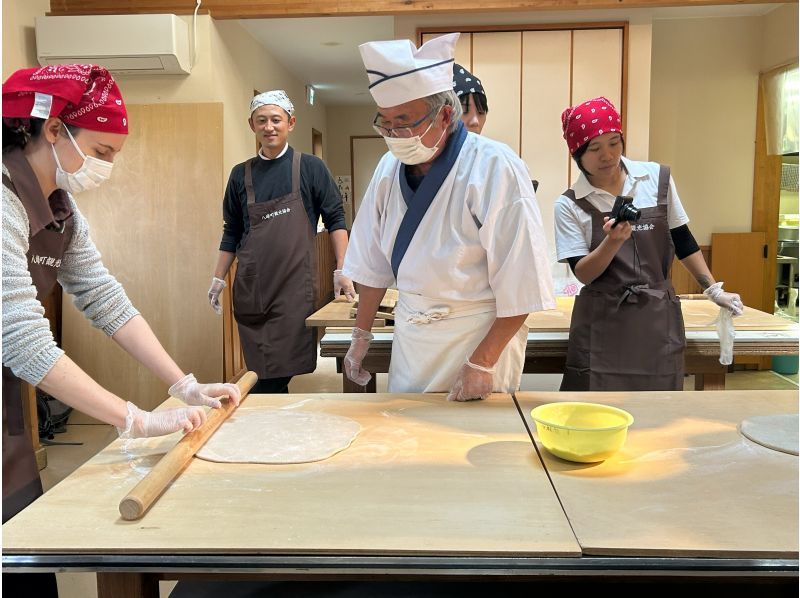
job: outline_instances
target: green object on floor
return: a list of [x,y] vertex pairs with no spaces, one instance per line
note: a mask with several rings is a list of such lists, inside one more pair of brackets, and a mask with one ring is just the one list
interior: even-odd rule
[[798,355],[786,355],[784,356],[774,356],[772,359],[772,370],[780,374],[789,375],[798,373]]

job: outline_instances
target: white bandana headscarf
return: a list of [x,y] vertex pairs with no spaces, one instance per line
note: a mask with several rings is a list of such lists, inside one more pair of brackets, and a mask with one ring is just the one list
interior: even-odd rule
[[275,105],[283,109],[288,113],[290,117],[293,116],[294,110],[293,104],[284,90],[272,90],[258,95],[253,98],[250,105],[250,116],[257,109],[264,105]]

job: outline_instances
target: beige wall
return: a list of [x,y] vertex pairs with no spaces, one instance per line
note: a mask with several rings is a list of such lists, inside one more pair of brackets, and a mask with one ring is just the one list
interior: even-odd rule
[[[189,76],[119,76],[117,80],[128,105],[163,104],[222,104],[221,137],[219,121],[212,123],[188,119],[176,125],[194,133],[200,141],[219,138],[222,175],[214,178],[210,200],[206,197],[202,205],[218,214],[202,229],[191,227],[193,250],[182,258],[194,260],[185,269],[194,273],[185,297],[170,297],[169,301],[183,301],[185,308],[208,310],[209,321],[202,327],[201,339],[192,338],[192,348],[208,344],[208,354],[219,353],[218,365],[211,368],[195,363],[180,363],[184,367],[192,368],[201,380],[220,376],[222,367],[221,320],[211,314],[205,295],[215,263],[221,230],[221,200],[229,171],[237,163],[255,154],[255,139],[247,124],[252,90],[285,89],[295,104],[298,123],[289,141],[301,151],[311,151],[311,127],[321,131],[326,139],[326,113],[324,104],[308,107],[304,100],[304,82],[277,63],[250,34],[234,21],[215,21],[207,16],[199,16],[197,23],[197,47],[196,62]],[[33,34],[34,18],[49,10],[49,3],[38,0],[7,0],[3,7],[3,60],[4,78],[16,69],[36,65],[35,42]],[[103,241],[102,229],[98,229],[96,242],[108,268],[124,283],[132,298],[149,289],[170,288],[167,269],[152,269],[153,276],[145,281],[123,256],[129,254]],[[150,185],[147,197],[131,197],[130,201],[144,199],[149,206],[199,205],[196,197],[177,197],[169,185]],[[128,160],[138,158],[138,162],[128,166],[148,173],[147,161],[158,161],[163,144],[151,141],[158,136],[152,136],[150,144],[139,152],[131,152]],[[173,336],[169,323],[160,322],[158,313],[142,313],[150,321],[157,335],[167,340]],[[175,177],[197,177],[191,174],[198,164],[176,159],[172,171]],[[86,215],[92,227],[102,227],[107,218],[99,219],[87,206]],[[198,151],[198,142],[187,155]],[[191,26],[191,16],[183,17]]]
[[376,108],[374,104],[353,106],[328,106],[327,111],[328,135],[326,152],[326,163],[334,176],[351,175],[350,152],[350,136],[366,136],[377,135],[371,125],[376,113]]
[[2,75],[3,81],[16,70],[23,68],[37,66],[35,44],[34,17],[44,15],[50,8],[50,0],[5,0],[2,4]]
[[[215,21],[207,16],[199,16],[197,30],[197,59],[190,76],[130,76],[118,78],[127,103],[162,103],[222,102],[224,106],[224,169],[227,174],[233,166],[255,154],[255,139],[248,125],[249,105],[254,90],[284,89],[293,101],[296,109],[297,124],[289,142],[300,151],[311,152],[311,127],[325,133],[325,105],[320,103],[312,107],[305,104],[305,83],[286,70],[244,29],[236,21]],[[191,24],[191,17],[182,17]]]
[[653,26],[650,149],[650,158],[671,166],[681,200],[691,220],[691,230],[700,245],[710,244],[711,232],[749,232],[751,219],[757,81],[761,51],[761,19],[757,17],[690,19],[656,21]]
[[784,4],[762,17],[763,31],[763,44],[760,65],[761,70],[765,71],[784,64],[789,61],[798,61],[798,21],[800,17],[797,3],[792,4]]
[[[224,168],[226,172],[255,152],[255,141],[247,123],[249,104],[253,90],[285,89],[295,105],[298,122],[289,142],[301,151],[311,152],[311,127],[323,132],[323,139],[327,144],[325,104],[319,103],[312,107],[305,104],[305,82],[278,64],[255,39],[235,21],[215,21],[208,16],[199,15],[197,23],[197,47],[196,60],[190,75],[117,76],[117,79],[127,104],[223,102],[224,106]],[[49,10],[49,0],[7,0],[3,4],[3,79],[18,68],[37,65],[34,34],[34,19]],[[192,16],[182,16],[184,20],[191,26]]]

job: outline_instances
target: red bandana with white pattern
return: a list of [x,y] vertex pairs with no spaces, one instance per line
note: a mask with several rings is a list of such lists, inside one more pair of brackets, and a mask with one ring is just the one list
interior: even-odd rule
[[576,105],[563,111],[561,118],[563,135],[567,143],[570,153],[573,154],[582,146],[598,136],[610,132],[617,132],[622,134],[620,115],[612,103],[604,97],[598,97]]
[[88,64],[64,64],[17,70],[2,85],[2,115],[4,119],[25,121],[32,117],[37,118],[59,117],[66,123],[82,128],[105,132],[128,134],[127,112],[119,89],[111,74],[104,67]]

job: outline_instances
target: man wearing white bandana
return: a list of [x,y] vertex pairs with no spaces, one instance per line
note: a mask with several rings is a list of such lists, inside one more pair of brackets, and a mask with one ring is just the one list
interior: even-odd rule
[[449,392],[448,399],[460,401],[485,398],[493,392],[512,392],[519,387],[527,337],[526,317],[530,312],[555,308],[540,212],[525,164],[508,146],[467,131],[460,119],[462,106],[453,89],[453,54],[458,33],[438,37],[417,48],[407,40],[366,43],[359,47],[370,80],[370,91],[379,108],[373,126],[383,136],[390,150],[380,161],[364,197],[354,223],[343,273],[359,283],[359,307],[350,349],[343,362],[347,377],[364,386],[372,376],[361,366],[371,340],[370,325],[387,287],[395,283],[399,291],[389,376],[389,392]]
[[233,296],[234,310],[247,367],[258,374],[259,380],[252,393],[286,393],[291,376],[313,372],[316,366],[316,345],[314,331],[305,326],[305,320],[314,310],[316,279],[314,237],[320,215],[329,233],[337,263],[333,276],[335,296],[342,293],[351,300],[355,295],[352,283],[341,271],[348,240],[341,198],[337,187],[325,164],[315,156],[298,152],[288,145],[288,135],[295,127],[294,105],[282,89],[256,95],[251,102],[249,124],[260,146],[258,155],[232,168],[223,202],[224,225],[218,260],[208,295],[212,308],[221,315],[220,297],[225,285],[224,279],[234,259],[239,258]]

